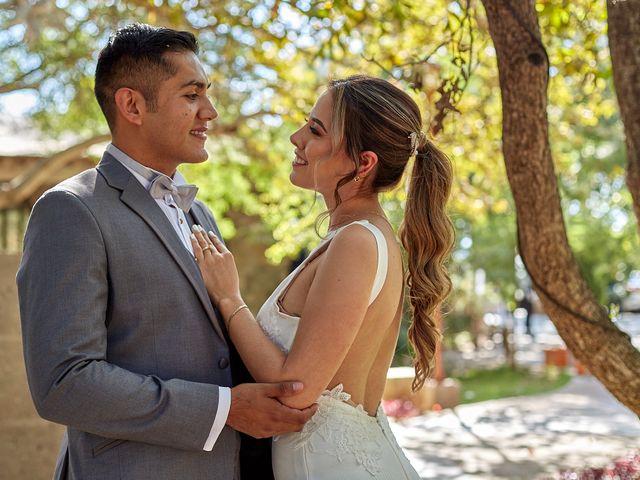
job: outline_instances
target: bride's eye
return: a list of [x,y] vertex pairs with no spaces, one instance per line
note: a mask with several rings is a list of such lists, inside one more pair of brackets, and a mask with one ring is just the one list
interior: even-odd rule
[[321,132],[313,126],[313,124],[308,117],[305,117],[305,121],[308,125],[309,123],[309,128],[310,132],[314,135],[319,136],[321,135]]

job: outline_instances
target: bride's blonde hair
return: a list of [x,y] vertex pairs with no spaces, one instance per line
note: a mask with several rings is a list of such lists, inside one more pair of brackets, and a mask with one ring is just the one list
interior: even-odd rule
[[399,234],[403,245],[407,252],[408,268],[406,283],[412,308],[412,320],[407,334],[415,353],[414,363],[416,374],[412,387],[415,391],[420,388],[432,371],[436,347],[441,336],[435,321],[437,310],[451,289],[451,283],[445,264],[454,241],[454,229],[446,210],[452,182],[452,169],[449,159],[422,133],[422,120],[419,108],[409,95],[385,80],[359,75],[329,82],[333,109],[331,132],[334,151],[343,147],[354,164],[354,170],[340,179],[334,192],[337,207],[341,202],[339,188],[356,177],[362,151],[376,152],[378,162],[371,185],[375,192],[391,189],[399,183],[411,156],[415,157],[409,184],[404,217]]

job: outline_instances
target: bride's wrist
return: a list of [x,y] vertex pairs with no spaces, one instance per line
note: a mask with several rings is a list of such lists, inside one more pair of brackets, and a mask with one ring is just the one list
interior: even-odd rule
[[218,303],[218,308],[224,319],[228,321],[229,316],[239,307],[245,304],[245,303],[241,296],[235,296],[231,297],[226,297],[222,299]]

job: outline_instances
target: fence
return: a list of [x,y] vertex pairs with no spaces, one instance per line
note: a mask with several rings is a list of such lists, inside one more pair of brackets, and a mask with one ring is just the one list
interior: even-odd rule
[[26,207],[18,207],[20,208],[4,209],[0,209],[0,254],[12,254],[21,252],[23,238],[27,223],[30,213],[30,209]]

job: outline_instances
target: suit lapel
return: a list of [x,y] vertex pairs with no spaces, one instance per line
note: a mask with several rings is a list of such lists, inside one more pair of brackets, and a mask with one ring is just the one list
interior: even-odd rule
[[179,266],[194,289],[204,308],[214,329],[223,338],[225,338],[205,287],[198,267],[191,254],[186,249],[176,234],[169,220],[154,200],[135,177],[119,162],[106,152],[97,168],[110,186],[121,190],[121,201],[140,216],[155,233],[170,255]]
[[199,203],[194,201],[191,209],[189,213],[192,217],[196,224],[198,224],[204,228],[205,228],[207,232],[211,230],[219,237],[217,238],[222,238],[218,230],[216,225],[211,222],[205,214],[202,207]]
[[[198,202],[194,202],[191,209],[186,217],[190,223],[190,225],[197,224],[203,227],[207,232],[211,229],[220,239],[221,237],[216,225],[210,221],[208,217],[205,213],[202,206]],[[232,343],[231,342],[222,317],[218,309],[214,307],[215,315],[221,330],[224,332],[224,336],[228,343]]]

